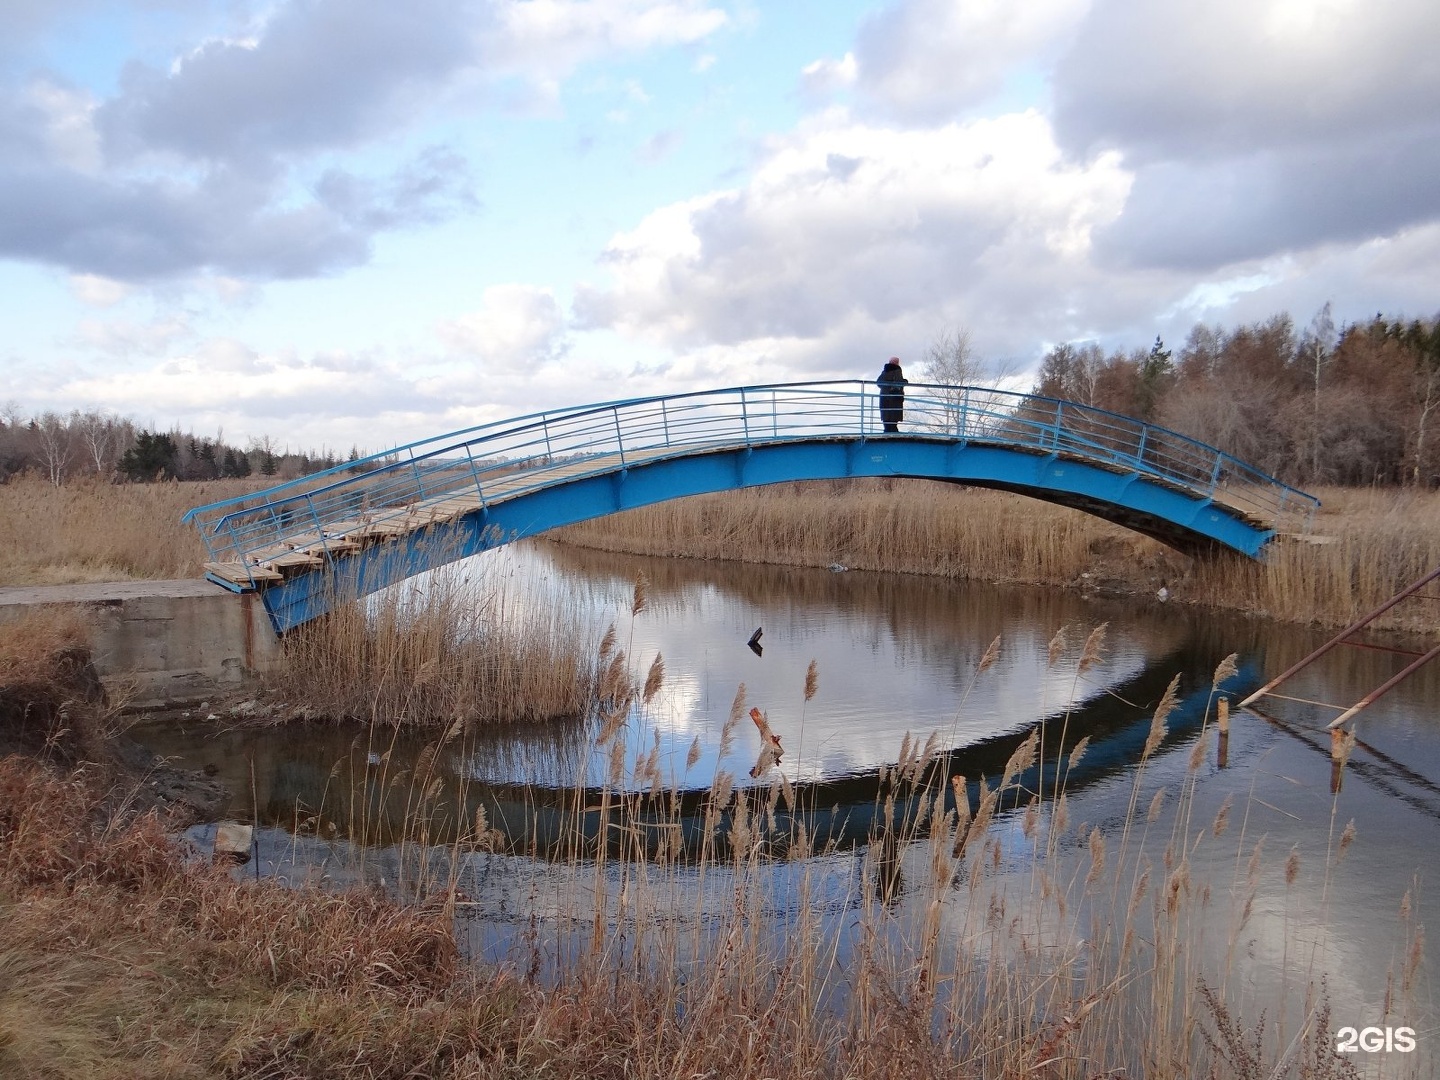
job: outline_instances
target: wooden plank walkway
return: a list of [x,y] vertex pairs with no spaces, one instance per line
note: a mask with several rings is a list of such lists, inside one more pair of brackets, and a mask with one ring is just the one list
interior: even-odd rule
[[[450,523],[485,506],[498,504],[538,489],[556,486],[591,474],[612,472],[623,464],[621,455],[617,452],[527,470],[499,477],[485,486],[483,501],[480,492],[446,493],[398,507],[380,509],[353,519],[322,524],[318,530],[312,527],[282,538],[277,544],[252,554],[250,564],[234,561],[204,563],[205,572],[244,588],[273,583],[324,565],[326,555],[350,554],[372,544],[416,533],[435,523]],[[626,467],[680,455],[673,448],[664,447],[623,455]],[[686,453],[744,448],[742,444],[687,448]]]

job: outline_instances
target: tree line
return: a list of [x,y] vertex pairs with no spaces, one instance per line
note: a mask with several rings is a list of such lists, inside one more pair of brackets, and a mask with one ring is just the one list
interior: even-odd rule
[[[167,432],[139,427],[131,420],[108,413],[91,411],[47,412],[28,417],[15,402],[0,407],[0,484],[23,472],[37,473],[56,486],[85,477],[107,481],[152,482],[162,480],[193,481],[264,476],[279,482],[332,467],[340,463],[333,453],[312,454],[279,448],[269,436],[253,440],[244,448],[226,443],[221,435],[211,438],[173,430]],[[349,460],[359,458],[359,451],[352,448]]]
[[[1107,351],[1092,342],[1058,344],[1044,355],[1032,388],[1037,394],[1070,400],[1149,421],[1217,447],[1267,473],[1294,484],[1440,486],[1440,317],[1405,320],[1377,315],[1369,321],[1336,328],[1328,304],[1299,332],[1288,314],[1233,328],[1196,324],[1177,351],[1158,338],[1147,348]],[[952,383],[984,382],[984,365],[972,352],[966,331],[943,333],[932,345],[923,371],[930,381]]]
[[[1440,316],[1422,319],[1375,318],[1336,329],[1328,304],[1299,332],[1288,313],[1232,329],[1197,323],[1177,351],[1158,338],[1147,348],[1107,351],[1093,342],[1062,343],[1045,352],[1033,384],[1033,392],[1137,417],[1211,444],[1267,473],[1295,484],[1440,486]],[[36,472],[57,486],[82,475],[120,481],[203,480],[259,475],[283,481],[340,464],[336,456],[279,449],[267,435],[242,449],[215,438],[140,428],[130,420],[100,412],[45,413],[29,417],[13,402],[0,407],[0,483],[25,470]],[[974,354],[968,332],[962,329],[943,332],[931,345],[922,370],[926,382],[975,386],[1004,379]],[[361,456],[353,447],[346,460]]]

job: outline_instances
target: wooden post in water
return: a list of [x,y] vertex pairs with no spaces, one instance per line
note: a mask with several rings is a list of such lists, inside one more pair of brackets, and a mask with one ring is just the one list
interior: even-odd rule
[[1217,709],[1218,742],[1217,751],[1217,768],[1227,768],[1228,760],[1229,723],[1230,719],[1228,698],[1221,697],[1218,702]]
[[1343,767],[1348,756],[1347,736],[1343,729],[1333,726],[1330,730],[1330,755],[1331,759],[1330,794],[1335,795],[1341,791]]

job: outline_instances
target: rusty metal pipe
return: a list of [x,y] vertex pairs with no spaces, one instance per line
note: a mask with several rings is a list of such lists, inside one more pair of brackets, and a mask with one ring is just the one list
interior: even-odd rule
[[[1240,707],[1250,705],[1341,643],[1352,633],[1362,628],[1386,611],[1440,577],[1440,565],[1377,608],[1352,624],[1339,634],[1288,669],[1242,701]],[[1426,657],[1409,667],[1402,675],[1406,674],[1435,654],[1433,650]],[[1388,689],[1393,684],[1393,680],[1383,688]]]
[[1340,715],[1327,726],[1332,729],[1337,729],[1346,721],[1368,706],[1429,661],[1440,655],[1440,646],[1439,644],[1384,683]]

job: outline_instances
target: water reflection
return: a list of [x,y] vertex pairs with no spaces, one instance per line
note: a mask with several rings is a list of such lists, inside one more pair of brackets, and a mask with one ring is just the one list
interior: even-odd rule
[[[1225,942],[1236,905],[1257,843],[1261,873],[1240,947],[1258,988],[1293,964],[1297,939],[1317,970],[1330,969],[1335,1025],[1380,1023],[1397,948],[1401,897],[1407,893],[1417,924],[1433,909],[1432,854],[1440,840],[1440,664],[1432,666],[1361,716],[1356,747],[1335,789],[1323,701],[1345,707],[1384,681],[1404,659],[1369,651],[1338,651],[1285,687],[1296,700],[1267,700],[1264,713],[1236,712],[1222,755],[1214,730],[1213,672],[1234,653],[1238,671],[1222,688],[1233,700],[1310,651],[1324,635],[1134,600],[1085,600],[1070,594],[892,576],[609,556],[542,544],[485,555],[465,570],[484,587],[508,592],[507,612],[565,597],[599,635],[612,622],[637,679],[663,653],[664,688],[626,720],[621,783],[604,784],[610,760],[592,721],[461,734],[450,742],[383,729],[269,728],[215,733],[206,726],[146,731],[151,748],[196,768],[211,765],[234,794],[231,816],[264,822],[263,873],[404,876],[407,857],[442,861],[475,903],[466,930],[476,954],[499,959],[542,922],[554,966],[596,920],[620,927],[617,895],[664,845],[680,838],[669,869],[676,925],[702,922],[734,885],[724,872],[689,870],[697,850],[723,855],[736,827],[734,807],[707,821],[711,788],[723,772],[743,787],[748,826],[768,856],[759,905],[780,936],[801,906],[818,912],[842,971],[851,954],[855,910],[879,889],[900,933],[926,919],[927,845],[894,842],[929,808],[895,770],[907,734],[940,739],[918,786],[945,793],[941,813],[957,806],[948,778],[963,774],[972,807],[1035,726],[1043,726],[1043,763],[1027,770],[991,828],[997,890],[1013,874],[1021,895],[1034,888],[1035,853],[1043,846],[1084,873],[1088,827],[1121,835],[1140,807],[1138,843],[1159,871],[1175,838],[1189,836],[1195,892],[1215,890],[1210,941]],[[722,754],[723,732],[740,683],[747,706],[763,708],[784,742],[789,798],[766,777],[747,777],[760,742],[745,718]],[[1028,792],[1055,790],[1055,770],[1082,736],[1090,748],[1064,780],[1072,826],[1053,837],[1025,826]],[[1137,767],[1156,705],[1177,673],[1180,702],[1137,784]],[[1086,634],[1108,622],[1104,661],[1081,674],[1078,661]],[[971,912],[960,901],[944,910],[959,953]],[[477,831],[479,817],[494,853],[443,847]],[[659,781],[636,775],[635,761],[658,747]],[[630,617],[636,571],[648,577],[646,610]],[[801,823],[812,859],[784,860]],[[626,858],[605,864],[601,882],[587,861],[600,847]],[[998,636],[1000,660],[977,677],[980,658]],[[1359,838],[1341,860],[1338,839],[1352,820]],[[820,691],[804,700],[805,672],[816,660]],[[762,655],[746,647],[756,626],[764,627]],[[811,867],[808,892],[797,891],[798,866]],[[1291,883],[1285,870],[1292,851],[1301,867]],[[1050,646],[1062,627],[1066,638],[1053,663]],[[611,829],[623,802],[628,829]],[[1086,912],[1102,924],[1113,911]]]
[[[956,805],[945,778],[963,774],[973,803],[1036,724],[1042,725],[1042,763],[1020,778],[1025,791],[1055,790],[1057,768],[1082,737],[1090,749],[1064,781],[1071,794],[1123,772],[1139,757],[1155,708],[1173,676],[1181,675],[1180,706],[1169,720],[1167,741],[1187,740],[1213,706],[1210,677],[1226,654],[1239,651],[1239,670],[1224,689],[1240,695],[1257,685],[1265,668],[1264,643],[1253,631],[1235,632],[1181,610],[1024,589],[958,585],[909,577],[623,558],[547,545],[514,552],[469,571],[492,588],[536,604],[560,592],[579,603],[597,628],[612,624],[638,678],[663,653],[666,682],[647,706],[634,709],[617,738],[624,746],[619,783],[609,783],[613,746],[597,746],[594,721],[465,733],[451,741],[378,727],[359,733],[329,727],[242,729],[196,737],[180,728],[147,737],[155,751],[213,769],[236,796],[232,814],[327,837],[384,845],[405,835],[443,844],[475,831],[478,811],[495,847],[554,859],[592,850],[605,828],[594,809],[604,788],[627,795],[629,813],[653,830],[641,846],[653,846],[678,827],[687,853],[701,847],[716,779],[728,776],[762,808],[777,845],[801,822],[814,846],[864,844],[875,826],[904,745],[934,739],[926,771],[947,790],[945,809]],[[763,708],[786,748],[780,769],[750,778],[760,736],[745,718],[724,735],[741,683],[745,705]],[[1081,669],[1080,656],[1086,636],[1108,622],[1102,659]],[[645,610],[631,616],[636,568],[648,578]],[[901,796],[891,828],[922,812],[917,798]],[[815,660],[820,691],[804,700],[805,672]],[[762,657],[746,647],[755,625],[766,626]],[[981,673],[980,659],[998,638],[998,660]],[[732,824],[728,814],[717,822],[722,846]],[[647,758],[659,763],[655,773],[634,764]]]

